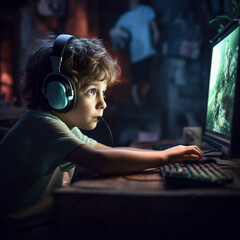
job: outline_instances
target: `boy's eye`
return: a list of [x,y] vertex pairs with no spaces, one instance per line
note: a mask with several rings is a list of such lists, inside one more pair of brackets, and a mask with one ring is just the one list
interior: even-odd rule
[[91,96],[95,95],[96,91],[95,89],[91,89],[87,92],[89,95],[93,95]]

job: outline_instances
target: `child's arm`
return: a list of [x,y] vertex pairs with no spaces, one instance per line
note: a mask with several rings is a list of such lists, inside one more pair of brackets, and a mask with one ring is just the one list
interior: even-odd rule
[[[142,150],[147,151],[154,151],[150,149],[145,149],[130,147],[114,147],[114,149],[130,150],[137,151],[144,151]],[[95,147],[95,148],[100,150],[113,149],[113,148],[103,144],[97,142],[96,146]]]
[[162,151],[137,150],[130,149],[126,148],[125,149],[117,148],[101,148],[103,149],[92,148],[84,144],[83,144],[72,151],[67,157],[68,161],[70,161],[90,170],[92,170],[104,174],[117,174],[122,173],[142,170],[148,168],[157,167],[164,164],[171,162],[178,162],[192,159],[195,160],[200,160],[203,158],[203,154],[199,148],[195,146],[178,146]]

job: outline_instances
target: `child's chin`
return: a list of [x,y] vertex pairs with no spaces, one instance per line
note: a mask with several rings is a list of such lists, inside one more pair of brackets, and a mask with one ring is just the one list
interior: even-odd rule
[[85,127],[84,130],[94,130],[96,128],[97,124],[92,124],[90,125]]

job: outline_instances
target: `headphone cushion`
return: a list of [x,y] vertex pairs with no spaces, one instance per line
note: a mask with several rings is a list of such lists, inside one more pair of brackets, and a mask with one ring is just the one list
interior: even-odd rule
[[44,94],[48,101],[49,106],[53,109],[57,111],[62,113],[67,112],[73,109],[73,108],[76,104],[77,99],[76,92],[76,88],[74,83],[63,75],[59,73],[57,74],[50,74],[50,75],[46,77],[45,82],[45,94]]
[[48,100],[49,105],[54,109],[59,110],[64,109],[68,104],[68,100],[66,94],[66,89],[64,85],[61,82],[57,81],[51,81],[47,86],[46,92],[46,96]]

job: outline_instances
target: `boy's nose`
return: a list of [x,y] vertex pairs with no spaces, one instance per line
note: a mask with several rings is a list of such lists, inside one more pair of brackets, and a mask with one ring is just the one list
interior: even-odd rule
[[103,108],[104,110],[107,106],[107,105],[104,99],[103,100]]
[[107,105],[103,96],[102,95],[99,99],[98,106],[97,107],[101,109],[105,109],[107,106]]

